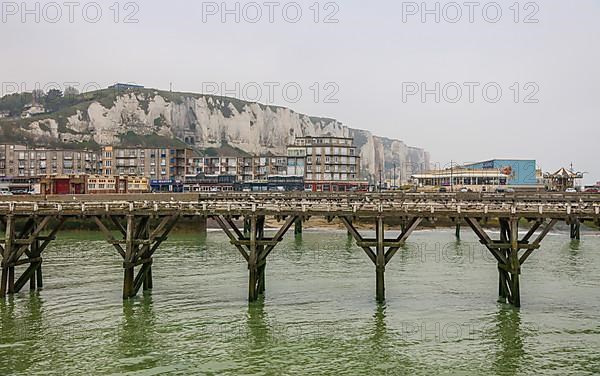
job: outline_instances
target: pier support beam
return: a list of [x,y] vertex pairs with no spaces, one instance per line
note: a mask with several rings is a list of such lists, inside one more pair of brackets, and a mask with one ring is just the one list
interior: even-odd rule
[[200,235],[202,238],[206,238],[208,233],[207,231],[208,229],[207,221],[207,217],[199,217],[197,218],[198,222],[198,228]]
[[455,232],[455,236],[457,240],[461,240],[461,223],[459,219],[456,224]]
[[251,230],[251,223],[250,218],[248,218],[244,217],[244,220],[243,225],[244,223],[243,231],[243,235],[248,238],[249,238]]
[[578,219],[573,219],[570,224],[570,236],[571,240],[581,240],[581,223],[579,219],[577,218]]
[[[499,302],[511,304],[516,307],[521,307],[520,290],[520,276],[522,266],[531,254],[540,248],[541,243],[558,221],[555,219],[551,220],[547,223],[541,219],[534,222],[527,234],[520,241],[518,237],[519,218],[500,218],[500,241],[493,241],[476,219],[470,218],[465,218],[466,223],[471,227],[482,243],[498,261],[499,281]],[[544,223],[545,225],[534,242],[531,244],[530,240]],[[525,251],[520,257],[519,252],[523,250]]]
[[421,222],[423,218],[413,218],[409,220],[398,237],[395,239],[385,239],[385,235],[384,220],[382,216],[378,216],[375,222],[376,234],[376,238],[372,239],[367,239],[363,237],[353,225],[351,218],[345,217],[340,217],[340,219],[347,229],[352,235],[356,241],[357,245],[363,249],[369,258],[374,263],[376,270],[376,298],[378,302],[385,302],[385,270],[387,265],[402,246],[404,246],[407,239],[411,235]]
[[301,218],[297,218],[295,222],[295,228],[294,233],[296,236],[301,235],[302,235],[303,231],[303,222]]
[[282,226],[273,238],[267,238],[264,233],[265,215],[250,215],[245,218],[244,223],[244,228],[248,222],[250,229],[246,234],[241,232],[230,217],[224,216],[215,216],[213,217],[228,237],[233,244],[248,263],[249,276],[248,299],[251,302],[258,300],[259,296],[265,292],[266,288],[266,282],[265,278],[267,258],[277,245],[283,238],[289,229],[301,218],[297,216],[291,216],[287,218]]
[[377,241],[376,254],[376,297],[377,301],[381,302],[385,301],[385,284],[384,280],[385,276],[385,269],[386,265],[385,258],[385,246],[384,248],[385,237],[384,222],[382,217],[378,217],[376,223],[376,237]]
[[[96,216],[92,218],[108,240],[123,258],[124,277],[123,286],[123,299],[135,297],[142,287],[144,291],[153,290],[152,270],[153,256],[159,247],[167,238],[169,234],[179,219],[179,214],[167,216],[161,217],[158,225],[152,229],[149,221],[153,218],[149,216],[126,215],[126,225],[121,224],[121,218],[114,216],[109,217],[122,236],[122,240],[117,240],[105,225],[100,217]],[[140,267],[136,276],[135,267]],[[123,243],[126,249],[122,248]]]
[[[29,281],[30,290],[34,291],[43,287],[42,270],[42,254],[65,222],[64,218],[60,219],[58,225],[52,230],[48,236],[41,236],[41,233],[49,227],[49,223],[55,218],[51,216],[41,218],[33,216],[28,217],[20,231],[16,232],[16,217],[9,216],[6,218],[5,233],[5,237],[0,248],[2,255],[2,270],[0,282],[0,297],[20,292]],[[28,265],[27,269],[19,275],[17,275],[16,267],[21,265]],[[23,255],[27,257],[22,259]]]

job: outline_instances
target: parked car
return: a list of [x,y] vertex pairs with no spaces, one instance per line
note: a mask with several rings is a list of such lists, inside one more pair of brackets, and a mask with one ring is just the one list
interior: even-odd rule
[[442,187],[439,189],[439,193],[446,193],[448,192],[447,188],[443,187]]
[[566,193],[577,193],[577,190],[574,188],[567,188],[565,192]]
[[596,188],[592,187],[593,188],[587,188],[585,191],[585,193],[600,193],[600,188]]
[[497,193],[515,193],[515,190],[512,188],[497,187],[495,191]]
[[17,189],[19,190],[15,190],[11,193],[14,195],[29,195],[33,194],[33,192],[29,190],[25,189]]
[[0,196],[11,196],[14,194],[7,188],[0,188]]

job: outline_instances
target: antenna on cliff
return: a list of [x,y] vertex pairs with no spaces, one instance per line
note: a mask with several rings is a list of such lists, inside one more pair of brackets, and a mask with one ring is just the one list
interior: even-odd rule
[[172,94],[173,85],[171,81],[170,84],[170,91]]

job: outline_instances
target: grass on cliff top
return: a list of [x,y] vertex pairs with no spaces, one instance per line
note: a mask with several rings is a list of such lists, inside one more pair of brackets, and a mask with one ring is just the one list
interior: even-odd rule
[[[196,99],[207,98],[210,110],[219,110],[228,118],[234,116],[230,108],[232,105],[238,113],[242,113],[245,107],[254,104],[258,105],[263,110],[269,109],[274,112],[287,108],[282,106],[268,105],[256,102],[251,102],[232,97],[209,94],[182,92],[171,92],[149,88],[120,90],[108,88],[79,94],[73,97],[72,103],[52,113],[34,117],[25,120],[32,121],[50,118],[56,119],[65,129],[66,118],[75,114],[79,110],[87,115],[87,109],[92,103],[96,102],[107,108],[111,108],[114,104],[119,96],[131,94],[145,98],[138,98],[141,106],[147,113],[150,101],[158,94],[168,102],[179,104],[184,103],[185,98],[191,97]],[[313,117],[302,114],[297,114],[301,117],[305,117],[315,124],[328,124],[332,122],[338,122],[334,119],[323,117]],[[0,123],[7,121],[16,121],[13,119],[0,119]]]

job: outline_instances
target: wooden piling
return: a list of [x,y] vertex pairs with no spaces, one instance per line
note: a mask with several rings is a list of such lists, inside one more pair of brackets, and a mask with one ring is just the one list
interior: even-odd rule
[[302,235],[303,231],[303,223],[301,218],[297,218],[295,222],[295,228],[294,233],[296,236],[301,235]]
[[518,254],[519,250],[518,230],[519,218],[511,218],[510,223],[510,240],[511,248],[508,262],[510,270],[511,294],[511,304],[517,308],[521,306],[520,295],[520,277],[521,267]]
[[570,236],[571,240],[581,240],[581,223],[579,219],[575,219],[571,222],[570,227]]
[[[264,254],[264,244],[257,244],[257,276],[256,299],[260,294],[264,294],[266,287],[266,257],[264,258],[260,257]],[[257,240],[264,241],[265,216],[259,216],[257,219]]]
[[377,243],[376,254],[376,298],[378,302],[385,302],[385,280],[384,282],[385,274],[386,259],[385,254],[385,248],[384,244],[385,240],[384,221],[382,216],[377,218],[376,225],[376,239]]
[[[511,294],[509,286],[510,284],[510,279],[508,271],[506,269],[506,264],[503,262],[499,262],[498,266],[499,276],[499,302],[503,303],[507,303],[510,299],[510,294]],[[505,244],[509,242],[510,236],[510,225],[507,219],[501,217],[500,222],[500,243]],[[501,248],[496,251],[502,256],[503,260],[507,260],[508,258],[509,251],[503,248]]]
[[208,233],[207,230],[208,226],[207,225],[207,217],[203,216],[199,217],[198,218],[198,229],[199,233],[202,238],[206,238]]
[[134,267],[133,263],[134,251],[134,215],[128,215],[127,217],[126,236],[125,240],[126,244],[125,257],[123,265],[124,267],[123,298],[126,299],[130,298],[134,296]]
[[249,217],[245,217],[244,219],[244,223],[243,232],[244,237],[248,238],[250,236],[250,232],[252,231],[251,223],[251,219]]
[[35,291],[37,288],[37,284],[36,280],[37,276],[37,269],[41,267],[41,262],[33,261],[32,260],[40,257],[39,248],[40,244],[38,239],[34,239],[30,250],[31,254],[30,259],[30,268],[33,270],[30,274],[30,291]]
[[258,275],[258,262],[257,231],[258,233],[257,220],[258,220],[256,215],[252,215],[250,218],[250,248],[248,264],[249,274],[249,280],[248,301],[253,302],[258,299],[257,285]]
[[9,267],[9,261],[12,256],[13,252],[13,245],[15,234],[15,218],[12,216],[7,216],[5,228],[5,236],[4,251],[2,255],[2,270],[0,282],[0,297],[4,297],[8,293],[10,292],[11,278],[12,274],[12,279],[13,291],[14,289],[14,267]]

